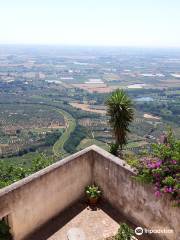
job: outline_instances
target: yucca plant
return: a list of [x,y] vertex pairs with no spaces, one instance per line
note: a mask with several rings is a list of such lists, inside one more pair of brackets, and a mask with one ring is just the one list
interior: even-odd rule
[[106,102],[107,110],[107,114],[109,117],[109,123],[112,128],[114,137],[115,137],[116,144],[118,144],[120,148],[121,151],[123,147],[127,142],[127,134],[129,131],[129,125],[133,120],[134,114],[133,105],[131,100],[123,90],[119,89],[117,89],[117,90],[113,92]]

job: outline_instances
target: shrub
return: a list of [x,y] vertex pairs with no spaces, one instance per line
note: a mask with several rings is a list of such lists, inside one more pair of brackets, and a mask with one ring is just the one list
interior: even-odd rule
[[11,240],[12,238],[11,234],[10,233],[10,227],[6,224],[4,220],[0,220],[0,239],[3,240]]
[[138,173],[137,179],[141,180],[141,181],[154,184],[155,194],[158,198],[163,194],[169,194],[174,201],[176,206],[180,206],[180,141],[175,139],[171,133],[168,138],[167,144],[153,144],[153,151],[151,156],[147,156],[140,159],[140,163],[137,167]]
[[131,240],[132,236],[133,236],[133,232],[134,232],[126,223],[122,223],[124,224],[121,224],[119,230],[118,228],[118,232],[117,235],[116,235],[114,240]]
[[0,161],[0,188],[6,187],[7,186],[13,183],[26,177],[31,174],[40,170],[52,164],[53,162],[51,159],[43,155],[39,155],[39,156],[33,159],[32,162],[31,167],[28,168],[22,165],[17,166],[14,164],[9,165],[4,162],[5,161]]
[[119,144],[115,143],[111,143],[109,146],[109,152],[114,155],[117,156],[118,156],[118,154]]

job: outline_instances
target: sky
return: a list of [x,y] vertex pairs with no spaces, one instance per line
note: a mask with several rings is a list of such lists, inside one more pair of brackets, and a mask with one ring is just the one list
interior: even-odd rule
[[11,44],[50,44],[63,45],[114,46],[171,47],[180,47],[180,0],[0,0],[0,43]]

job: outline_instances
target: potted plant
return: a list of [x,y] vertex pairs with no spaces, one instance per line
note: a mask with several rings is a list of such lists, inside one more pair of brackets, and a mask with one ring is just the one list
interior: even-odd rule
[[95,205],[100,197],[101,197],[102,193],[102,192],[98,186],[94,185],[90,185],[85,188],[85,193],[87,197],[90,204],[91,205]]

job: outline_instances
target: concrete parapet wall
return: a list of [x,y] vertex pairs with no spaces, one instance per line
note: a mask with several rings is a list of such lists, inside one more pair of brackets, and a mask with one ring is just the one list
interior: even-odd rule
[[85,186],[91,182],[92,174],[91,151],[86,151],[76,154],[54,164],[34,174],[29,177],[7,187],[0,191],[0,217],[8,215],[12,229],[14,240],[20,240],[25,238],[43,224],[83,196]]
[[109,154],[103,150],[96,148],[93,154],[94,162],[94,167],[93,174],[94,180],[103,190],[103,195],[106,200],[115,208],[122,213],[132,222],[138,226],[144,228],[144,227],[150,230],[172,230],[172,233],[161,234],[157,234],[155,238],[165,240],[165,239],[174,240],[180,240],[180,208],[172,206],[172,202],[167,196],[167,195],[162,198],[158,198],[155,196],[153,186],[146,184],[142,184],[133,179],[134,173],[124,161],[120,159]]
[[0,190],[0,218],[8,215],[14,238],[14,240],[22,240],[53,217],[57,215],[74,202],[83,197],[85,186],[95,182],[102,188],[104,198],[108,201],[120,212],[124,214],[127,218],[138,226],[145,227],[149,229],[170,229],[175,230],[173,234],[157,234],[160,239],[177,240],[180,235],[180,208],[173,208],[171,203],[168,198],[161,199],[157,199],[151,186],[138,183],[133,177],[135,175],[129,166],[122,160],[112,155],[98,147],[93,145],[42,170],[20,181]]

